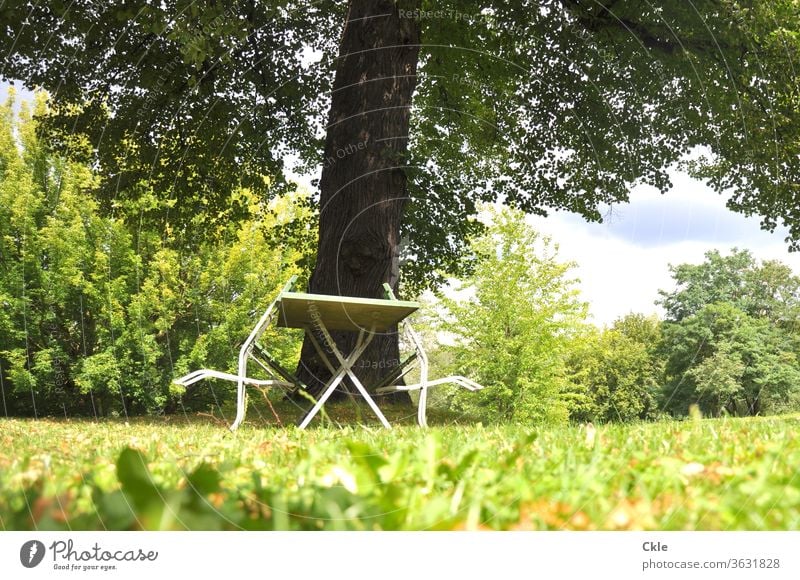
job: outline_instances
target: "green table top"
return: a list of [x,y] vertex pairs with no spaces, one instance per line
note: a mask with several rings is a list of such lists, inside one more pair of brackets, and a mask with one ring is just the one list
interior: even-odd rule
[[375,331],[385,331],[394,326],[419,308],[420,304],[416,302],[301,293],[285,292],[279,297],[277,326],[296,328],[313,327],[319,320],[330,330],[342,330],[357,331],[363,329],[368,331],[374,326]]

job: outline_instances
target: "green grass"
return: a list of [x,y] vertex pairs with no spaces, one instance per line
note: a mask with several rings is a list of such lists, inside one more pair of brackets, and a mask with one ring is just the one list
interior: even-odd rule
[[[268,425],[268,414],[257,415],[234,435],[210,417],[175,417],[94,422],[90,420],[0,420],[0,529],[367,529],[556,529],[783,530],[800,528],[800,442],[796,436],[800,417],[706,420],[628,425],[547,428],[453,424],[451,419],[433,416],[440,426],[422,430],[413,425],[413,413],[395,408],[392,413],[402,424],[391,431],[370,425],[338,427],[334,422],[305,431]],[[336,406],[344,414],[348,405]]]

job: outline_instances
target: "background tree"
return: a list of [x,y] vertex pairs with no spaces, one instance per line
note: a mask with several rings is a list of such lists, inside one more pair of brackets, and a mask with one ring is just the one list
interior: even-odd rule
[[719,416],[724,409],[728,412],[736,413],[737,401],[743,394],[743,385],[746,368],[736,344],[724,339],[716,344],[716,348],[712,354],[697,363],[686,371],[686,377],[695,387],[695,397],[701,407],[714,416]]
[[800,367],[787,334],[764,318],[756,319],[726,301],[705,306],[695,314],[677,323],[664,323],[663,349],[666,360],[666,380],[663,395],[663,407],[678,415],[686,414],[690,405],[697,404],[704,413],[717,417],[723,411],[736,415],[757,415],[788,410],[797,402],[800,382]]
[[725,257],[715,250],[707,252],[703,263],[670,266],[676,286],[672,291],[660,291],[666,314],[662,355],[666,358],[667,379],[663,404],[674,413],[685,413],[691,403],[698,403],[703,411],[713,415],[726,411],[735,414],[757,414],[791,408],[797,396],[798,386],[797,339],[796,326],[800,281],[785,264],[775,261],[757,262],[748,251],[734,249]]
[[[103,207],[111,212],[118,201],[154,190],[162,201],[144,216],[175,228],[181,244],[240,214],[242,207],[229,201],[232,190],[244,185],[260,196],[287,190],[281,161],[292,152],[309,168],[323,166],[320,184],[320,244],[310,290],[375,296],[384,280],[394,281],[402,237],[408,238],[406,273],[413,289],[436,282],[436,269],[452,270],[479,224],[468,219],[481,201],[501,199],[530,213],[562,208],[599,221],[601,204],[626,201],[631,186],[646,182],[664,191],[669,187],[668,169],[694,149],[706,153],[688,166],[719,191],[732,190],[731,209],[763,215],[766,229],[786,221],[794,244],[800,237],[797,191],[798,115],[796,78],[798,5],[790,0],[766,3],[707,0],[661,3],[606,0],[485,1],[357,0],[299,5],[282,1],[134,0],[121,8],[88,0],[62,4],[9,0],[1,11],[5,31],[0,47],[8,57],[1,74],[50,89],[59,107],[48,120],[54,144],[81,151],[99,165],[104,179]],[[394,356],[396,336],[375,341],[372,356]],[[307,350],[303,360],[308,376],[325,377],[323,371]]]
[[655,350],[660,339],[660,323],[658,319],[637,314],[630,314],[616,320],[611,328],[599,330],[592,327],[577,337],[569,351],[568,366],[571,385],[570,392],[570,418],[581,421],[626,421],[655,418],[658,414],[657,402],[663,371],[661,361]]
[[489,213],[487,232],[471,240],[470,247],[476,258],[473,274],[458,283],[461,299],[441,297],[441,305],[444,309],[439,330],[453,333],[456,345],[442,348],[452,361],[452,367],[440,371],[469,375],[486,387],[483,391],[465,394],[459,390],[454,391],[448,401],[448,407],[487,421],[560,422],[567,419],[565,359],[568,345],[586,317],[587,305],[579,300],[575,279],[569,278],[572,263],[560,263],[557,259],[557,247],[549,238],[539,235],[526,224],[522,213],[506,209]]
[[752,317],[765,318],[776,324],[786,327],[792,326],[800,313],[800,278],[794,275],[790,267],[776,260],[758,263],[749,251],[732,248],[730,255],[724,256],[717,250],[705,252],[705,260],[700,264],[684,264],[669,267],[676,286],[672,291],[659,290],[659,294],[663,297],[659,302],[665,309],[667,321],[678,321],[695,314],[705,306],[719,302],[729,302]]

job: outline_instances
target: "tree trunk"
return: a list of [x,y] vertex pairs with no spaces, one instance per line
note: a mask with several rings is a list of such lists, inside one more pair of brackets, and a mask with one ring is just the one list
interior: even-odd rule
[[[402,17],[395,0],[351,0],[336,68],[320,186],[320,214],[317,262],[309,283],[309,293],[383,298],[382,284],[387,281],[396,291],[398,283],[399,234],[402,215],[408,197],[404,167],[408,139],[411,101],[416,84],[416,72],[419,50],[419,24],[414,18]],[[396,330],[376,335],[354,370],[367,389],[399,364],[398,334]],[[316,396],[331,375],[306,337],[297,374]],[[352,351],[357,333],[331,332],[336,344],[345,355]],[[403,400],[411,401],[406,393]]]

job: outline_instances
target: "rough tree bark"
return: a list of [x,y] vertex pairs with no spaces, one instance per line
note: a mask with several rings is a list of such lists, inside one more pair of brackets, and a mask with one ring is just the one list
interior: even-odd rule
[[[320,217],[317,262],[309,283],[309,293],[383,298],[382,284],[387,281],[396,291],[398,282],[399,234],[402,214],[407,198],[406,176],[403,168],[409,133],[410,108],[416,84],[416,71],[419,52],[419,24],[414,18],[404,17],[395,0],[351,0],[341,41],[332,95],[320,185]],[[368,388],[399,363],[398,337],[396,330],[376,336],[356,367],[356,374]],[[298,375],[316,395],[330,374],[307,338],[303,346]],[[350,353],[356,340],[355,333],[338,332],[331,334],[343,353]],[[406,1],[405,8],[412,11],[416,3]],[[410,401],[408,394],[400,400]]]

